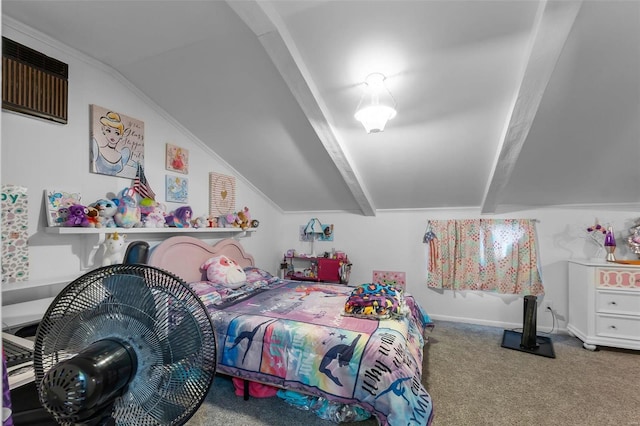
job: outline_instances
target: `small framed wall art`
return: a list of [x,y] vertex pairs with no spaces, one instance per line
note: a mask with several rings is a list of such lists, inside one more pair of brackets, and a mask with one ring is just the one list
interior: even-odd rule
[[166,169],[168,170],[185,174],[188,174],[189,170],[189,152],[187,149],[168,143],[166,145]]
[[213,217],[217,217],[235,212],[235,178],[233,177],[213,172],[209,172],[209,187],[210,195],[209,214]]
[[169,202],[184,203],[188,203],[188,197],[189,193],[188,188],[188,178],[180,177],[176,176],[166,175],[166,201]]

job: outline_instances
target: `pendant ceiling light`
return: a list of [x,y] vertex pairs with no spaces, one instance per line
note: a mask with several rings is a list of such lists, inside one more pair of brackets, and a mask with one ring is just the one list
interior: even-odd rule
[[384,84],[385,76],[379,73],[373,73],[368,76],[365,81],[366,86],[364,92],[356,110],[355,118],[362,123],[368,133],[375,133],[384,131],[385,126],[388,121],[396,116],[396,104],[391,94]]

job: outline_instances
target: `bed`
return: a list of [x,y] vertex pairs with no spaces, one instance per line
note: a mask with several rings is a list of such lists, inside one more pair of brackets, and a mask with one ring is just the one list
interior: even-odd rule
[[[386,319],[368,319],[344,315],[346,302],[354,288],[336,284],[282,280],[257,267],[252,256],[246,252],[238,241],[226,238],[211,246],[192,236],[169,237],[152,250],[148,264],[173,273],[184,280],[205,304],[215,326],[218,349],[218,373],[309,395],[318,396],[337,403],[354,405],[374,414],[381,425],[427,425],[431,423],[433,412],[431,398],[421,382],[424,333],[430,322],[428,316],[410,295],[403,296],[405,315]],[[206,273],[200,268],[208,259],[222,255],[234,259],[246,272],[248,285],[226,292],[207,280]]]

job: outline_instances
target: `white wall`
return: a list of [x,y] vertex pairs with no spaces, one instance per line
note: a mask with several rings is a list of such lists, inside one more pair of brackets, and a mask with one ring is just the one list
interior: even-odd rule
[[[309,252],[309,243],[298,242],[298,228],[314,216],[335,225],[334,242],[317,242],[316,251],[345,250],[353,263],[351,285],[370,281],[373,269],[406,271],[409,289],[427,309],[433,317],[500,326],[519,327],[522,322],[522,298],[483,293],[439,291],[426,288],[425,278],[427,263],[422,238],[428,219],[466,218],[479,216],[478,210],[378,211],[376,218],[344,213],[307,213],[283,214],[231,168],[122,78],[111,70],[31,30],[19,26],[3,25],[3,35],[70,64],[69,125],[60,125],[2,111],[1,183],[26,186],[29,191],[30,276],[34,280],[51,280],[80,274],[85,237],[51,235],[44,232],[45,223],[42,206],[44,188],[73,189],[82,192],[85,201],[90,202],[130,185],[130,180],[89,173],[89,105],[94,104],[113,109],[145,122],[145,159],[146,175],[160,199],[164,199],[164,166],[165,144],[171,142],[190,149],[190,204],[198,215],[208,213],[208,172],[214,171],[237,176],[237,207],[249,206],[253,216],[261,221],[259,230],[250,237],[241,240],[245,248],[256,257],[257,264],[275,273],[284,252],[291,247],[302,252]],[[639,213],[614,208],[600,209],[540,209],[495,216],[506,217],[537,218],[543,281],[547,298],[552,299],[562,328],[566,327],[567,305],[567,259],[590,257],[594,248],[584,238],[583,229],[594,222],[596,217],[614,227],[619,244],[618,257],[634,258],[620,242]],[[551,327],[551,316],[540,312],[538,322],[541,329]],[[226,140],[233,140],[233,135],[220,134]],[[168,205],[172,210],[179,205]]]
[[[145,173],[159,201],[164,202],[165,186],[165,175],[174,173],[165,170],[165,149],[167,142],[189,149],[189,172],[186,176],[189,180],[189,204],[197,215],[209,215],[208,175],[212,171],[236,176],[236,209],[248,206],[253,218],[259,220],[262,225],[257,232],[242,240],[247,249],[255,254],[258,262],[271,251],[271,242],[282,213],[254,187],[122,77],[111,69],[22,25],[4,23],[3,35],[69,64],[69,103],[68,124],[63,125],[2,110],[2,184],[22,185],[28,189],[29,221],[30,281],[49,280],[77,275],[83,272],[81,262],[85,249],[86,236],[53,235],[45,233],[46,222],[43,208],[44,188],[79,191],[85,204],[116,194],[132,184],[133,180],[89,173],[89,105],[94,104],[108,108],[143,121],[145,128]],[[170,212],[182,204],[167,203],[167,208]],[[232,141],[231,135],[221,134],[221,138]],[[127,240],[137,239],[132,233]]]
[[[298,228],[312,217],[318,217],[323,224],[334,224],[334,242],[315,242],[316,253],[333,249],[346,251],[353,264],[350,285],[371,282],[373,270],[405,271],[407,279],[407,288],[435,319],[443,319],[504,327],[522,327],[523,296],[509,296],[480,292],[459,292],[429,289],[426,285],[426,273],[427,269],[426,246],[422,241],[428,219],[456,219],[480,217],[479,210],[471,209],[450,210],[396,211],[378,212],[375,218],[341,213],[320,213],[287,214],[280,233],[281,237],[276,244],[282,253],[290,248],[306,253],[310,252],[310,243],[298,241]],[[595,254],[596,246],[585,239],[585,229],[597,219],[603,224],[609,223],[613,226],[618,245],[616,252],[618,258],[636,258],[624,244],[628,231],[640,213],[616,210],[611,206],[605,209],[574,208],[570,209],[541,209],[481,217],[508,218],[534,218],[539,220],[536,226],[538,236],[542,278],[545,289],[545,298],[552,300],[557,313],[556,328],[565,329],[568,311],[567,288],[567,258],[590,258]],[[552,325],[551,315],[543,312],[538,304],[538,328],[549,331]]]

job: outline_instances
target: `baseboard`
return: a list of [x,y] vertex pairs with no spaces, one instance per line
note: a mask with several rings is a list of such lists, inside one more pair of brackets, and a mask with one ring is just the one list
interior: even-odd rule
[[[428,314],[432,320],[437,320],[454,322],[486,326],[507,329],[522,329],[522,322],[517,323],[513,323],[498,321],[486,320],[474,318],[459,317],[453,316],[432,314]],[[541,326],[538,323],[537,330],[538,332],[549,333],[552,331],[551,327]],[[568,334],[567,328],[555,328],[552,334]]]

